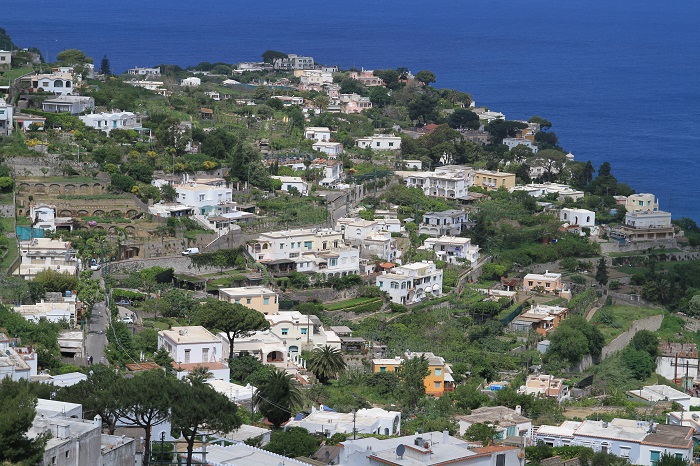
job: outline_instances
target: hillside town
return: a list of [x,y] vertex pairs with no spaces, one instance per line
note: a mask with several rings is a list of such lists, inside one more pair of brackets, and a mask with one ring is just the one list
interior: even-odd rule
[[203,63],[185,68],[172,64],[141,63],[123,72],[76,49],[62,50],[50,64],[37,49],[19,47],[0,29],[0,364],[0,464],[133,466],[154,464],[276,465],[638,465],[700,465],[700,378],[697,349],[700,339],[700,229],[693,219],[675,217],[654,193],[641,193],[614,177],[612,164],[577,160],[542,116],[517,121],[476,102],[464,92],[436,87],[440,77],[428,70],[341,68],[317,63],[312,56],[265,50],[259,62]]

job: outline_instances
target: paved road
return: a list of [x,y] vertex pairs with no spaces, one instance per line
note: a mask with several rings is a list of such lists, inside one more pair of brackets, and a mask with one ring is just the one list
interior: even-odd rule
[[93,363],[96,364],[100,362],[107,363],[105,356],[105,347],[107,343],[107,339],[105,334],[108,318],[105,303],[100,301],[94,305],[91,319],[88,322],[88,333],[86,341],[86,349],[87,355],[93,357]]

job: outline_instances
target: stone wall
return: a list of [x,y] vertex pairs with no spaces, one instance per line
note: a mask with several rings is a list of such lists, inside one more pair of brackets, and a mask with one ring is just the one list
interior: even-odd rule
[[220,268],[212,267],[204,267],[198,268],[193,265],[191,259],[186,256],[173,256],[169,257],[163,257],[147,259],[129,259],[110,263],[106,268],[106,273],[124,272],[125,273],[153,267],[173,268],[175,273],[184,273],[193,274],[218,272]]
[[578,458],[574,458],[566,460],[558,456],[553,457],[544,459],[540,461],[541,466],[580,466],[580,462]]
[[674,238],[670,240],[664,240],[640,242],[629,243],[621,244],[617,242],[608,242],[600,243],[602,253],[611,253],[628,252],[643,251],[652,248],[661,246],[667,248],[676,248],[679,246]]
[[291,301],[308,302],[314,300],[318,300],[322,302],[329,302],[350,299],[357,297],[357,288],[355,288],[344,290],[337,290],[330,288],[322,288],[293,292],[285,292],[280,294],[280,300]]
[[634,321],[630,328],[616,338],[603,348],[601,357],[604,359],[617,351],[624,349],[629,343],[633,337],[638,331],[643,330],[657,331],[661,326],[663,318],[662,309],[658,311],[662,314]]

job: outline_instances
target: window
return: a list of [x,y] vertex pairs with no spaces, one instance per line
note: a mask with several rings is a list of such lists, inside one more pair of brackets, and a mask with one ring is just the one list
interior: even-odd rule
[[246,298],[246,304],[251,304],[251,298]]
[[379,281],[379,287],[382,288],[383,286],[383,281]]
[[384,366],[382,366],[378,369],[380,369],[379,372],[386,372],[386,367]]
[[337,266],[337,259],[335,258],[333,258],[329,260],[329,266]]
[[190,355],[191,351],[190,349],[186,349],[184,352],[185,358],[185,363],[189,363],[190,361]]
[[651,462],[653,466],[657,466],[656,465],[660,458],[661,452],[659,451],[650,451],[650,462]]
[[376,142],[376,147],[380,147],[380,142]]
[[442,369],[440,368],[436,368],[435,371],[435,375],[437,376],[441,376],[442,374]]
[[496,457],[496,466],[506,466],[506,455],[504,454],[497,454]]
[[204,194],[200,194],[199,197],[199,201],[203,201],[205,200],[205,196]]
[[284,247],[284,243],[280,243],[280,249],[283,249]]
[[288,335],[288,328],[283,328],[282,327],[281,332],[283,336],[285,335]]
[[399,289],[399,285],[398,282],[392,281],[390,284],[391,289]]
[[306,335],[308,330],[307,328],[302,328],[301,330],[301,334],[304,335]]
[[533,286],[533,282],[532,281],[528,281],[528,286]]
[[240,298],[235,298],[234,300],[236,304],[240,304]]
[[202,361],[204,362],[208,362],[209,356],[209,349],[207,348],[202,348]]
[[311,250],[312,248],[312,242],[310,241],[305,241],[304,244],[304,248],[308,250]]
[[67,450],[65,453],[65,458],[69,458],[70,456],[70,450]]
[[435,381],[434,384],[434,388],[437,389],[441,388],[441,382],[439,381]]
[[388,145],[389,147],[393,147],[394,145],[394,143],[393,142],[389,142]]
[[269,297],[264,297],[263,299],[263,303],[264,305],[268,305],[270,301]]

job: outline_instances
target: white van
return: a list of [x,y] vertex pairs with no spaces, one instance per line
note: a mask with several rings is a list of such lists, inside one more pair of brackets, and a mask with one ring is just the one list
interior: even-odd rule
[[199,254],[200,252],[199,248],[196,247],[192,248],[188,248],[180,253],[185,256],[190,255]]

